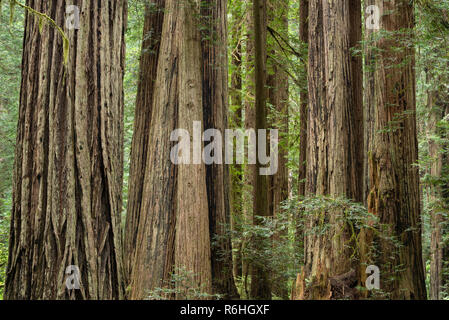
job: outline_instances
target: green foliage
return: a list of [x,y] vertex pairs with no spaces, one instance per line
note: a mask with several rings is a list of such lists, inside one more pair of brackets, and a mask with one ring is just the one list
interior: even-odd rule
[[[287,201],[282,205],[283,209],[278,213],[276,217],[255,217],[261,222],[257,225],[253,225],[252,221],[245,219],[241,214],[234,217],[236,226],[232,229],[230,225],[223,226],[226,231],[223,235],[214,237],[213,246],[227,239],[232,238],[235,246],[242,243],[241,252],[246,262],[253,266],[257,266],[262,270],[269,272],[273,283],[280,279],[295,279],[303,260],[302,252],[295,249],[295,237],[296,225],[294,216],[298,214],[297,206],[293,205],[293,201]],[[247,280],[244,275],[243,277],[235,279],[240,295],[242,299],[248,298],[247,285]],[[225,256],[231,254],[230,252],[221,252],[220,255]],[[288,285],[291,285],[291,281],[288,281]],[[257,238],[259,241],[252,241]]]
[[147,300],[168,300],[181,296],[186,300],[218,300],[222,299],[222,296],[218,294],[212,295],[207,293],[203,285],[198,286],[194,279],[195,274],[189,271],[184,268],[180,268],[175,274],[175,272],[171,274],[171,279],[167,282],[165,287],[156,288],[148,293]]
[[[325,234],[330,227],[325,212],[342,211],[339,222],[347,224],[353,232],[353,242],[357,244],[360,231],[367,228],[374,231],[377,237],[393,242],[398,249],[402,244],[388,233],[388,226],[372,227],[376,219],[361,205],[343,198],[322,197],[299,199],[296,194],[298,187],[300,130],[302,126],[299,119],[300,93],[307,90],[307,76],[303,71],[307,63],[307,45],[299,41],[298,1],[289,1],[289,8],[273,8],[269,9],[287,9],[290,29],[284,30],[281,19],[277,17],[270,22],[267,38],[269,48],[267,69],[269,74],[273,74],[273,66],[281,68],[289,75],[290,91],[289,95],[288,134],[281,136],[280,148],[288,149],[288,165],[291,181],[290,186],[292,194],[289,200],[284,202],[276,217],[259,217],[262,223],[256,226],[239,214],[235,216],[237,227],[224,226],[229,230],[223,237],[231,237],[235,248],[243,243],[243,255],[247,261],[270,272],[273,280],[287,278],[289,287],[303,263],[302,240],[295,239],[297,230],[306,230],[306,234]],[[429,142],[434,141],[442,146],[440,153],[449,157],[449,117],[438,122],[436,132],[431,134],[427,130],[430,111],[438,105],[429,107],[427,98],[430,91],[442,92],[441,98],[443,103],[449,103],[449,46],[449,1],[416,0],[416,25],[413,36],[406,30],[391,32],[382,31],[373,33],[372,39],[364,41],[363,46],[352,49],[353,55],[364,55],[363,47],[372,46],[375,56],[382,52],[375,45],[379,39],[400,39],[391,50],[399,52],[407,48],[416,48],[417,101],[417,116],[419,132],[419,164],[423,193],[423,248],[427,269],[427,281],[429,285],[431,214],[437,207],[448,222],[449,216],[449,166],[444,167],[443,176],[435,177],[430,174],[430,167],[436,160],[429,156]],[[21,62],[24,10],[15,10],[20,6],[38,18],[40,31],[47,24],[56,28],[64,40],[64,57],[67,62],[68,41],[64,34],[51,18],[15,0],[0,1],[0,211],[0,300],[3,292],[8,252],[9,223],[12,199],[12,178],[20,88]],[[135,104],[137,92],[145,5],[152,4],[147,0],[129,0],[128,27],[126,33],[126,71],[124,79],[125,102],[124,117],[124,151],[125,159],[123,196],[124,202],[123,216],[126,210],[131,146],[133,132]],[[245,37],[251,33],[247,29],[245,18],[252,3],[246,0],[228,0],[229,61],[239,45],[243,53],[246,49]],[[166,288],[159,288],[148,294],[148,299],[164,299],[179,293],[180,284],[193,287],[191,274],[182,270],[175,274]],[[238,70],[229,63],[229,80],[234,72],[240,72],[244,80],[253,70],[245,64],[246,57],[242,56],[242,67]],[[430,200],[429,189],[437,185],[442,189],[445,199]],[[214,42],[214,33],[207,29],[205,24],[198,23],[203,39]],[[207,297],[199,287],[188,291],[188,298],[198,299]],[[386,130],[397,130],[405,114],[398,114]],[[322,223],[311,229],[305,228],[307,219],[315,217],[322,218]],[[241,179],[245,166],[230,166],[231,175]],[[251,212],[251,203],[240,203],[233,210],[240,213]],[[246,296],[245,287],[249,279],[237,278],[237,282],[242,298]],[[252,100],[245,80],[240,95],[247,100]],[[449,246],[449,227],[446,222],[444,228],[443,244]],[[280,120],[288,115],[281,115],[270,105],[272,120]],[[235,119],[234,115],[241,106],[231,105],[229,119]],[[246,195],[251,191],[251,186],[243,186],[240,191]],[[201,8],[207,12],[208,1],[201,1]],[[397,68],[402,65],[391,60],[390,68]],[[449,274],[449,262],[445,262],[444,273]],[[449,300],[449,288],[445,288],[443,296]],[[243,123],[230,123],[231,127],[241,127]],[[201,14],[202,21],[207,21],[208,15]],[[256,243],[250,240],[256,238],[263,240]],[[374,245],[373,249],[373,260],[377,249]],[[215,238],[213,245],[223,239]],[[143,36],[145,38],[152,37],[151,33]],[[244,195],[243,200],[252,198]],[[280,128],[281,121],[275,125]],[[231,254],[223,251],[223,255]]]
[[[430,143],[434,142],[442,147],[438,153],[448,160],[449,152],[449,120],[448,116],[438,121],[434,132],[429,132],[428,127],[431,113],[445,105],[449,105],[449,75],[448,71],[449,65],[449,2],[443,1],[420,0],[417,4],[417,19],[418,23],[415,29],[416,34],[415,38],[417,51],[416,69],[417,77],[417,114],[419,133],[419,165],[423,195],[423,251],[426,262],[427,280],[428,288],[430,284],[430,252],[433,212],[439,212],[443,217],[443,237],[442,246],[449,248],[449,164],[446,160],[441,176],[432,176],[430,169],[437,159],[429,154]],[[430,196],[433,188],[441,189],[441,197],[433,200]],[[444,260],[443,271],[443,278],[448,279],[449,269],[448,263]],[[438,94],[438,101],[433,101],[433,105],[429,105],[429,94]],[[449,288],[444,287],[442,293],[443,299],[449,299]],[[445,286],[449,285],[447,281]]]
[[[123,202],[122,221],[125,221],[128,196],[128,183],[130,164],[131,145],[132,141],[134,127],[135,105],[136,100],[139,76],[139,67],[141,51],[145,5],[145,0],[130,0],[128,3],[128,23],[126,33],[126,66],[124,80],[124,141],[124,173],[123,196]],[[151,35],[144,35],[145,38]]]

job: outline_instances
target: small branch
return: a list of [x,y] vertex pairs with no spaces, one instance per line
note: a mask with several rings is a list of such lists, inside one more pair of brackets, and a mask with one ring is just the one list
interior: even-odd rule
[[40,27],[41,29],[41,24],[44,20],[48,22],[51,26],[55,28],[62,37],[63,39],[64,60],[64,64],[67,64],[68,58],[69,45],[69,41],[66,35],[60,26],[58,26],[56,22],[50,17],[46,14],[37,11],[29,6],[25,5],[21,3],[17,0],[11,0],[11,15],[13,14],[12,10],[14,9],[12,8],[14,4],[19,6],[33,14],[39,17],[40,21]]
[[268,26],[267,28],[270,33],[272,36],[276,41],[281,49],[285,52],[286,50],[279,40],[278,37],[287,45],[290,50],[290,53],[295,55],[296,56],[304,63],[304,60],[301,54],[294,49],[286,39],[285,39],[276,31],[270,27]]

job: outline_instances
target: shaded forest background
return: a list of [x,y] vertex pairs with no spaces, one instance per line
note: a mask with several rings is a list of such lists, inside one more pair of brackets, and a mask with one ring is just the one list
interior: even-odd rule
[[[275,82],[280,71],[285,77],[287,90],[287,112],[268,102],[268,122],[281,130],[280,154],[288,171],[286,193],[276,210],[275,218],[266,219],[259,225],[246,222],[247,212],[252,210],[251,184],[244,180],[245,168],[237,165],[229,167],[232,178],[231,204],[233,219],[223,236],[232,238],[234,263],[232,272],[240,298],[250,298],[249,275],[242,260],[262,266],[272,275],[272,296],[276,299],[290,299],[295,290],[297,275],[301,273],[304,257],[303,245],[298,234],[306,224],[295,219],[303,211],[314,211],[334,206],[351,207],[355,222],[370,218],[366,208],[343,199],[331,199],[325,198],[303,199],[299,193],[304,179],[301,152],[301,132],[304,124],[301,118],[302,96],[308,87],[307,75],[304,71],[307,58],[307,44],[300,40],[300,0],[269,2],[268,12],[275,16],[269,19],[267,32],[268,78]],[[441,245],[444,249],[441,275],[443,279],[438,298],[449,299],[449,161],[449,113],[445,117],[435,118],[435,108],[449,106],[449,1],[428,0],[415,2],[415,17],[414,42],[416,53],[416,107],[419,153],[419,161],[415,164],[419,169],[422,216],[422,246],[427,292],[431,292],[432,239],[437,228],[441,234]],[[8,12],[9,4],[4,0],[1,5],[0,26],[0,300],[3,296],[8,256],[8,245],[12,200],[12,183],[19,104],[24,23],[24,11],[17,8],[11,22]],[[252,103],[254,98],[249,64],[253,54],[248,55],[248,17],[253,2],[242,0],[228,0],[228,34],[229,122],[231,127],[241,127],[241,113],[245,103]],[[133,133],[145,12],[145,1],[129,0],[126,36],[126,70],[124,80],[124,168],[122,227],[125,228],[131,148]],[[352,55],[364,58],[364,74],[372,72],[367,62],[369,49],[373,45],[367,37],[368,32],[364,29],[364,39],[353,50]],[[262,245],[263,249],[250,247],[248,239],[254,235],[271,243]],[[151,292],[150,298],[160,298],[174,293],[162,289]],[[433,169],[437,161],[443,161],[436,177]],[[200,295],[189,298],[205,298]],[[369,99],[365,91],[364,100]]]

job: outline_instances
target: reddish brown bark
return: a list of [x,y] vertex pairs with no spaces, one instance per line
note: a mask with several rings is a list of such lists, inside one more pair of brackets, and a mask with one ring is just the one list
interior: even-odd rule
[[[122,201],[121,196],[123,172],[123,107],[124,37],[127,9],[127,1],[75,1],[70,3],[80,7],[81,30],[64,30],[68,36],[70,47],[68,63],[64,65],[62,37],[53,28],[46,26],[39,32],[39,20],[31,14],[26,15],[22,70],[22,81],[14,176],[9,263],[7,273],[5,299],[120,299],[124,295],[120,222]],[[38,1],[28,0],[28,6],[53,18],[59,26],[64,26],[67,1]],[[76,265],[80,271],[80,290],[66,290],[66,267]]]

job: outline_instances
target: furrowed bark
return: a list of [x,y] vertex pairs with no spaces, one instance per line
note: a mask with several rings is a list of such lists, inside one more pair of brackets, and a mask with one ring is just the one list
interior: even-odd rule
[[[362,127],[357,121],[361,116],[361,101],[355,97],[358,89],[354,84],[354,73],[361,73],[361,70],[355,70],[357,64],[352,59],[350,48],[353,43],[351,32],[361,33],[353,19],[351,24],[351,14],[360,14],[360,11],[352,12],[351,1],[330,1],[324,2],[312,0],[309,5],[309,121],[307,159],[307,174],[306,195],[310,197],[321,196],[342,197],[357,201],[362,200],[362,174],[360,168],[362,152],[356,150],[363,134]],[[343,209],[336,208],[309,214],[305,239],[305,267],[300,282],[311,278],[311,284],[299,295],[307,299],[330,299],[355,298],[356,294],[354,289],[357,276],[357,261],[352,259],[355,250],[351,230],[345,219]],[[334,283],[340,278],[351,284],[348,290],[341,292],[334,288]],[[314,231],[316,227],[325,228],[324,234]]]
[[[28,12],[26,16],[22,72],[22,79],[13,192],[13,207],[11,219],[10,249],[5,299],[120,299],[124,295],[120,221],[122,200],[121,196],[123,173],[123,105],[124,37],[127,9],[127,1],[75,1],[70,3],[80,7],[80,24],[82,28],[78,30],[65,30],[70,42],[68,64],[64,66],[62,37],[53,28],[45,26],[39,33],[39,20]],[[28,6],[53,18],[59,26],[64,26],[67,1],[26,1]],[[76,265],[80,271],[80,290],[66,290],[66,267]]]
[[[298,195],[301,200],[306,196],[306,184],[308,135],[308,101],[309,99],[308,88],[303,88],[300,93],[300,145],[298,183]],[[299,17],[300,21],[299,34],[299,38],[302,44],[308,45],[309,31],[309,0],[300,0]],[[304,210],[300,210],[298,213],[299,215],[296,219],[295,242],[295,250],[296,250],[304,255],[304,229],[303,224],[305,220]],[[302,280],[302,274],[298,274],[296,279],[292,285],[291,300],[304,300],[304,290]],[[303,69],[305,81],[307,82],[308,76],[308,54],[304,54],[303,57],[304,69]]]
[[168,287],[174,264],[174,256],[177,191],[177,166],[170,161],[170,151],[174,144],[170,142],[170,133],[178,127],[178,98],[181,54],[180,49],[181,26],[174,11],[179,9],[174,1],[165,1],[166,8],[164,18],[154,91],[151,103],[151,123],[149,136],[145,175],[140,177],[143,181],[143,194],[137,229],[136,249],[131,272],[128,297],[133,300],[146,298],[148,294],[158,288]]
[[[201,11],[202,22],[205,28],[202,33],[202,72],[204,125],[205,130],[212,129],[219,130],[223,135],[228,126],[228,73],[227,50],[227,5],[225,0],[210,0],[203,5]],[[230,178],[228,166],[223,164],[214,164],[206,166],[207,195],[209,210],[210,233],[212,246],[211,250],[212,266],[212,284],[214,293],[222,295],[225,299],[238,298],[238,293],[233,278],[232,251],[231,238],[226,235],[226,229],[230,222],[230,196],[229,192]],[[223,149],[221,158],[225,159],[225,154]]]
[[[131,276],[130,291],[130,299],[142,299],[148,297],[158,289],[163,288],[175,289],[174,293],[164,298],[186,298],[197,299],[201,297],[190,295],[194,289],[206,294],[212,294],[211,255],[206,180],[206,169],[204,164],[192,163],[192,155],[190,159],[191,164],[173,164],[170,154],[175,146],[170,140],[173,131],[177,128],[187,130],[191,135],[195,134],[193,129],[194,121],[203,122],[201,44],[199,21],[200,7],[197,1],[183,3],[173,0],[166,0],[166,6],[152,108],[148,156],[146,162],[147,168],[144,184],[143,199],[137,231],[137,247]],[[181,277],[175,283],[171,283],[173,273]]]
[[[422,257],[420,207],[419,174],[416,164],[418,157],[418,148],[416,124],[415,72],[414,67],[415,62],[413,45],[411,44],[414,25],[414,15],[413,4],[406,0],[384,1],[377,0],[375,3],[384,14],[381,20],[380,28],[385,31],[395,33],[381,38],[375,45],[380,51],[376,59],[375,85],[376,91],[375,129],[373,152],[370,156],[370,193],[368,199],[369,211],[378,217],[383,236],[378,240],[380,256],[377,262],[381,270],[381,278],[382,290],[388,293],[390,299],[426,299],[426,292]],[[400,247],[391,241],[392,237],[401,243]]]
[[143,192],[144,179],[141,177],[146,175],[147,168],[146,163],[149,148],[148,144],[150,131],[151,119],[151,109],[153,101],[155,81],[156,77],[164,15],[165,0],[152,0],[145,8],[145,19],[143,31],[143,36],[142,51],[140,59],[140,68],[134,124],[133,140],[131,148],[128,202],[125,231],[124,246],[124,254],[126,282],[128,285],[134,258],[137,245],[137,225],[139,221]]

